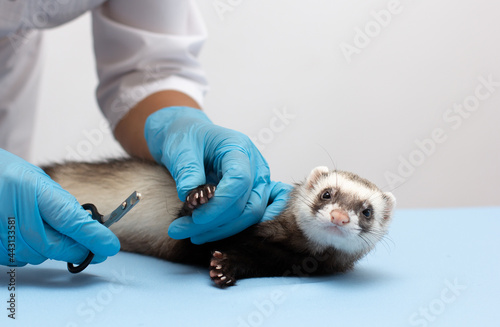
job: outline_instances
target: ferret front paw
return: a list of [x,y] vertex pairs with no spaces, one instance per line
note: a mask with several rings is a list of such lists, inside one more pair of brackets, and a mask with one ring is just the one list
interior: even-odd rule
[[235,285],[236,279],[234,275],[234,271],[233,267],[228,259],[227,255],[222,253],[218,251],[214,251],[210,263],[210,277],[218,287],[223,288]]
[[215,185],[208,184],[204,184],[199,186],[191,191],[186,198],[185,204],[189,209],[193,210],[204,204],[208,202],[208,200],[212,198],[216,189]]

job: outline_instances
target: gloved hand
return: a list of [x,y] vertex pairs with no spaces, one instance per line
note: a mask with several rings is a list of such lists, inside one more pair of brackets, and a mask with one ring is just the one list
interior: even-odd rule
[[91,218],[90,214],[82,208],[75,198],[63,189],[39,168],[4,150],[0,149],[0,264],[12,266],[23,266],[27,264],[39,264],[48,259],[54,259],[79,264],[86,258],[90,249],[95,255],[93,263],[103,262],[108,256],[116,254],[120,248],[119,240],[110,230]]
[[202,111],[187,107],[168,107],[149,115],[145,125],[145,136],[150,152],[156,161],[166,166],[176,183],[180,200],[185,201],[188,192],[200,185],[210,183],[217,185],[215,196],[206,204],[194,211],[192,217],[183,217],[176,220],[169,226],[169,235],[176,239],[191,238],[192,243],[199,244],[216,240],[233,235],[258,222],[262,219],[266,220],[271,219],[284,208],[291,186],[283,183],[270,181],[270,173],[268,165],[256,147],[246,135],[233,130],[214,125]]

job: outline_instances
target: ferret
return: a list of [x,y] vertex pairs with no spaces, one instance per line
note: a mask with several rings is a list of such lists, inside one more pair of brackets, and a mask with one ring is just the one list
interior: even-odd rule
[[109,213],[134,190],[141,192],[142,198],[140,203],[111,228],[120,240],[122,250],[153,256],[176,262],[209,266],[209,275],[214,283],[221,288],[234,285],[237,280],[251,277],[312,275],[340,273],[350,270],[359,259],[366,255],[387,232],[396,200],[392,193],[382,191],[371,182],[352,173],[320,167],[313,169],[305,181],[295,184],[284,210],[273,219],[256,224],[233,236],[222,240],[198,245],[192,244],[189,239],[179,240],[169,238],[167,231],[170,223],[177,218],[188,215],[217,194],[216,185],[202,185],[191,191],[184,202],[179,200],[175,183],[167,169],[155,163],[133,159],[116,159],[100,163],[67,163],[44,167],[45,172],[55,181],[77,198],[80,203],[94,203],[102,214]]

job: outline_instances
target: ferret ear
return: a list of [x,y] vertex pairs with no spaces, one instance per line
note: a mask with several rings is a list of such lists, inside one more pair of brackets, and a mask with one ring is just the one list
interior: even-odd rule
[[383,192],[383,197],[386,203],[386,208],[385,212],[384,219],[389,219],[391,216],[396,204],[396,199],[392,193],[390,192],[385,192],[384,194]]
[[307,188],[311,189],[317,182],[321,176],[329,173],[329,171],[328,167],[324,166],[320,166],[315,168],[314,168],[309,175],[306,181],[306,184]]

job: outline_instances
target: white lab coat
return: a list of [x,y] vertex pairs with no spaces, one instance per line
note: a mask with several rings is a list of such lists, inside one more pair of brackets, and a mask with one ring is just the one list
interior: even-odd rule
[[42,63],[41,47],[43,43],[43,29],[60,25],[92,9],[94,45],[99,83],[96,93],[99,106],[113,128],[132,107],[147,96],[159,90],[176,90],[187,94],[201,105],[207,88],[207,83],[197,58],[199,52],[206,38],[206,31],[199,12],[192,0],[77,0],[0,0],[0,147],[28,159],[36,111],[36,103]]

